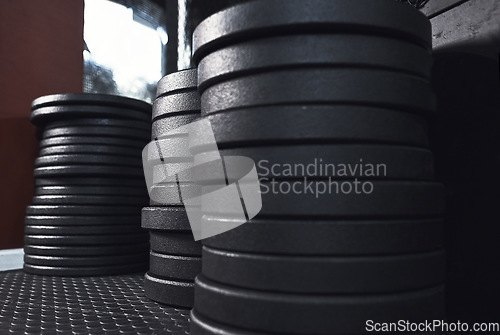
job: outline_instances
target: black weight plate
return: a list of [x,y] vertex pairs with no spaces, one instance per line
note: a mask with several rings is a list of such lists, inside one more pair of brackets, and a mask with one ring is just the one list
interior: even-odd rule
[[356,294],[397,292],[421,289],[445,283],[445,254],[442,250],[416,254],[381,256],[301,256],[297,255],[283,256],[243,253],[231,251],[222,251],[204,246],[202,251],[203,265],[203,275],[208,278],[217,282],[237,287],[275,292]]
[[[366,142],[401,144],[424,147],[428,146],[428,140],[427,123],[417,115],[379,108],[341,105],[295,105],[287,106],[258,107],[207,115],[210,122],[219,148],[238,147],[256,144],[331,143],[351,143]],[[190,148],[194,154],[204,150],[203,137],[190,137]]]
[[195,277],[201,272],[201,257],[184,256],[170,255],[157,253],[152,251],[149,258],[149,273],[157,277],[159,277],[177,280],[190,281],[194,281]]
[[25,234],[30,235],[86,235],[109,234],[121,234],[144,233],[144,231],[137,224],[133,225],[96,225],[92,226],[76,225],[25,225]]
[[79,105],[67,105],[65,106],[57,106],[37,107],[32,111],[30,121],[36,125],[41,126],[52,121],[57,121],[66,119],[85,118],[89,118],[93,117],[100,118],[113,118],[139,120],[145,122],[151,121],[151,112],[146,113],[142,111],[126,108],[121,108],[109,106]]
[[422,290],[401,293],[368,295],[318,295],[273,293],[237,288],[217,283],[199,275],[195,280],[195,292],[196,300],[195,309],[201,314],[215,321],[237,327],[269,333],[304,334],[358,334],[365,333],[366,320],[377,320],[377,322],[396,322],[400,320],[408,320],[412,322],[421,322],[425,320],[440,320],[444,313],[444,286],[433,287]]
[[179,161],[185,161],[184,158],[192,158],[192,155],[189,151],[189,137],[187,136],[177,135],[179,136],[158,139],[153,140],[154,144],[149,145],[147,150],[146,157],[149,163],[155,162],[160,163],[178,162],[180,157],[182,160]]
[[[437,219],[403,220],[340,220],[330,221],[305,219],[301,220],[253,219],[246,223],[223,233],[203,240],[204,245],[224,250],[244,252],[283,255],[380,255],[415,253],[435,250],[443,246],[443,220]],[[218,218],[206,216],[202,218],[202,225],[212,225],[231,224],[231,218]]]
[[103,195],[120,196],[149,197],[146,188],[142,187],[125,187],[116,185],[118,186],[43,186],[35,188],[35,195]]
[[206,55],[221,45],[225,45],[248,39],[294,33],[346,33],[351,32],[389,36],[420,44],[427,49],[431,49],[431,26],[429,20],[421,13],[401,4],[397,4],[392,1],[374,1],[361,4],[347,0],[304,1],[300,0],[273,0],[243,4],[219,12],[207,18],[198,25],[193,34],[193,59],[197,63]]
[[221,111],[254,106],[289,104],[350,104],[389,108],[429,115],[435,111],[435,100],[429,81],[415,76],[376,69],[325,68],[291,69],[255,74],[225,81],[209,87],[203,92],[201,97],[202,115]]
[[192,234],[187,232],[178,232],[150,231],[150,242],[151,250],[155,252],[166,254],[189,256],[197,256],[201,257],[201,251],[202,247],[200,241],[195,241]]
[[[230,156],[242,156],[250,158],[254,161],[259,178],[293,179],[306,177],[310,179],[327,178],[343,178],[376,179],[433,180],[433,155],[431,151],[423,149],[411,147],[380,145],[360,145],[356,144],[340,145],[322,144],[324,145],[292,145],[251,147],[219,150],[221,157]],[[204,168],[197,171],[196,176],[196,182],[203,182],[215,179],[219,181],[225,176],[220,173],[220,162],[213,161],[204,164]],[[227,165],[236,162],[228,157],[224,161],[226,165],[225,173],[229,180],[237,180],[242,176],[234,175],[234,169],[228,169]],[[203,156],[214,154],[210,152],[195,157],[195,161],[208,162]],[[345,169],[346,166],[359,166],[352,174]]]
[[197,196],[201,196],[201,188],[199,185],[195,185],[171,183],[158,184],[151,187],[150,194],[151,199],[155,199],[150,201],[150,206],[164,206],[181,205],[184,203],[182,198],[192,198]]
[[[383,68],[395,71],[406,72],[426,78],[430,77],[432,58],[429,51],[409,42],[378,36],[370,36],[358,34],[316,34],[304,35],[298,34],[265,38],[247,41],[216,50],[202,58],[198,66],[198,85],[201,92],[213,83],[253,72],[263,72],[281,68],[289,68],[321,66],[364,67]],[[361,53],[360,50],[368,50]]]
[[163,95],[169,93],[181,90],[190,89],[197,89],[197,69],[186,69],[184,70],[178,71],[167,75],[158,81],[157,85],[156,96],[158,97]]
[[97,127],[89,126],[79,126],[81,127],[73,126],[70,127],[63,127],[57,128],[47,129],[42,132],[42,139],[46,139],[54,137],[69,136],[98,136],[119,137],[127,139],[136,139],[139,141],[146,143],[150,136],[150,130],[142,130],[120,127],[109,127],[101,126]]
[[84,136],[62,136],[58,137],[54,137],[46,139],[42,139],[39,143],[39,146],[41,149],[53,146],[70,145],[83,145],[112,146],[129,147],[132,151],[134,148],[142,150],[145,145],[144,141],[140,140],[128,139],[123,138]]
[[137,244],[147,242],[147,233],[137,233],[135,234],[125,234],[121,235],[117,234],[84,236],[82,235],[60,235],[56,236],[48,235],[24,235],[24,242],[26,246],[31,244],[36,245],[73,246],[80,245],[80,246],[95,245],[130,244]]
[[188,218],[184,207],[177,206],[175,207],[168,207],[146,207],[142,208],[141,226],[145,229],[171,231],[183,231],[190,232],[191,230]]
[[147,204],[148,200],[146,197],[117,196],[103,195],[100,196],[96,195],[40,195],[32,197],[32,204],[35,205],[112,205],[135,206],[141,206]]
[[166,95],[159,97],[154,101],[153,106],[152,119],[154,120],[163,117],[167,115],[175,115],[196,112],[200,112],[200,95],[196,89],[190,91],[184,91],[180,93],[174,93]]
[[151,128],[150,122],[137,121],[133,120],[114,119],[100,118],[77,118],[79,119],[68,120],[54,121],[44,126],[44,129],[48,129],[65,127],[86,126],[96,126],[117,127],[121,127],[130,128],[149,131]]
[[152,124],[152,139],[158,138],[172,132],[177,128],[191,123],[196,120],[200,117],[200,112],[187,113],[182,115],[176,115],[168,116],[154,120]]
[[33,110],[41,107],[50,106],[73,105],[110,106],[130,108],[148,113],[151,111],[151,105],[143,101],[131,98],[120,96],[103,94],[87,93],[69,93],[65,94],[56,94],[43,96],[36,99],[32,102],[31,109]]
[[72,268],[106,266],[133,264],[143,263],[147,262],[147,257],[143,254],[117,255],[113,256],[95,256],[89,257],[67,256],[45,256],[25,254],[24,257],[24,262],[31,265],[35,265],[55,267],[63,267],[67,266]]
[[145,181],[142,179],[134,179],[130,178],[124,179],[119,176],[116,178],[109,177],[111,178],[81,177],[67,177],[55,176],[57,177],[39,178],[35,178],[35,186],[39,187],[46,186],[103,186],[134,187],[143,188],[147,191]]
[[168,280],[155,277],[149,273],[145,273],[144,290],[145,295],[150,299],[163,304],[185,308],[190,308],[193,306],[194,298],[194,283],[181,281]]
[[[261,182],[262,206],[258,218],[269,216],[291,217],[295,218],[304,217],[310,218],[314,217],[385,218],[397,218],[426,217],[440,215],[444,213],[444,186],[438,183],[424,182],[361,181],[338,181],[329,180],[309,181],[299,180],[294,182],[284,181]],[[207,210],[206,214],[217,214],[210,212],[210,208],[221,208],[219,204],[227,199],[214,199],[207,197],[203,205]],[[226,213],[216,213],[220,215],[229,214],[240,214],[235,212],[228,205]],[[315,193],[319,190],[327,192],[330,184],[332,185],[332,193]],[[213,187],[204,187],[204,192],[213,190]],[[219,207],[210,203],[217,200]],[[350,191],[345,185],[350,186]]]
[[251,331],[244,329],[235,328],[227,325],[215,322],[211,320],[205,318],[198,313],[196,309],[192,309],[190,313],[190,335],[229,335],[263,335],[267,333]]
[[57,146],[53,146],[41,148],[39,152],[39,156],[57,155],[66,154],[87,154],[110,155],[139,157],[141,158],[142,150],[138,148],[131,148],[124,146],[92,145],[61,145]]
[[[188,185],[193,183],[195,176],[192,169],[194,165],[193,164],[194,159],[192,158],[172,158],[168,159],[168,163],[165,163],[154,165],[152,171],[152,183],[156,185],[156,184],[167,185],[175,184],[179,182],[183,182],[183,185]],[[156,190],[156,192],[160,190]]]
[[50,246],[27,244],[23,247],[26,254],[49,256],[100,256],[123,255],[141,253],[144,255],[148,255],[149,243],[143,243],[141,244],[129,244],[117,245],[95,246]]
[[38,205],[27,206],[26,213],[29,216],[33,215],[35,216],[39,215],[44,216],[74,215],[79,216],[79,215],[88,216],[115,216],[140,215],[140,207],[124,206],[66,206],[68,205],[60,206]]
[[[124,177],[123,176],[139,178],[144,178],[142,169],[138,166],[120,166],[120,164],[110,165],[56,165],[54,162],[52,166],[42,166],[34,169],[34,178],[41,178],[54,177],[58,178],[71,176],[72,177],[95,176]],[[127,184],[128,180],[122,182],[122,186]]]
[[121,216],[121,213],[117,213],[113,216],[105,215],[102,213],[97,213],[98,216],[80,215],[82,214],[74,215],[53,215],[38,214],[25,216],[25,225],[36,226],[86,226],[90,229],[93,229],[92,226],[122,225],[124,226],[131,225],[139,226],[141,218],[134,213],[127,216]]
[[31,274],[49,276],[67,276],[71,277],[76,276],[99,276],[116,275],[120,274],[145,272],[147,269],[147,263],[142,263],[121,265],[107,266],[83,267],[73,266],[73,267],[32,265],[25,263],[24,266],[24,271]]
[[101,154],[54,154],[56,155],[39,156],[35,161],[35,167],[40,167],[64,165],[114,165],[136,167],[134,172],[140,171],[141,161],[140,156],[133,157],[129,156],[121,156]]

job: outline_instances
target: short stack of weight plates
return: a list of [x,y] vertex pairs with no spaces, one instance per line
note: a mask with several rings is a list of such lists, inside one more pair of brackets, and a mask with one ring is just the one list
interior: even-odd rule
[[[442,236],[443,187],[433,180],[433,157],[428,148],[427,120],[435,111],[435,103],[429,80],[431,61],[431,26],[425,16],[410,7],[391,0],[370,1],[334,0],[265,0],[235,6],[209,17],[195,29],[193,37],[193,58],[197,64],[202,117],[210,120],[222,156],[245,156],[254,159],[261,181],[262,209],[256,217],[234,229],[203,241],[202,272],[195,280],[195,304],[192,312],[191,334],[364,334],[367,319],[376,322],[419,321],[443,318],[444,309],[444,256]],[[211,214],[207,208],[201,224],[224,224],[231,220],[230,213]],[[204,145],[194,137],[190,143],[191,152],[201,156],[206,154]]]
[[[156,141],[164,149],[161,157],[153,150],[148,153],[148,159],[155,160],[153,183],[157,185],[152,186],[151,194],[158,201],[150,200],[150,207],[142,208],[142,227],[150,231],[150,246],[151,246],[149,271],[145,276],[145,295],[155,301],[168,305],[191,308],[193,304],[194,294],[194,279],[201,270],[201,243],[194,241],[187,215],[179,193],[179,188],[186,185],[178,185],[176,180],[168,177],[168,173],[164,173],[168,168],[168,164],[187,163],[192,162],[192,157],[187,157],[181,152],[188,150],[188,139],[187,134],[166,135],[177,128],[188,124],[200,117],[200,99],[197,89],[197,76],[195,68],[170,74],[159,80],[157,88],[157,97],[153,104],[152,140]],[[165,179],[160,184],[159,178]]]
[[39,157],[35,160],[35,194],[31,205],[26,209],[25,226],[25,271],[32,274],[64,276],[92,276],[139,272],[147,269],[148,235],[140,226],[140,209],[149,200],[142,170],[141,150],[149,142],[151,105],[142,101],[118,96],[79,93],[50,95],[35,99],[32,104],[31,122],[42,129]]

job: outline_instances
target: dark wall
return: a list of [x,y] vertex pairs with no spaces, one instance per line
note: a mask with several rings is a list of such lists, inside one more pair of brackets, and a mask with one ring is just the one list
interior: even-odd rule
[[82,92],[83,64],[83,0],[1,0],[0,5],[0,163],[1,168],[0,175],[0,249],[22,247],[23,239],[25,207],[30,204],[33,193],[33,163],[38,151],[34,127],[29,122],[31,100],[39,96],[53,93],[74,92]]

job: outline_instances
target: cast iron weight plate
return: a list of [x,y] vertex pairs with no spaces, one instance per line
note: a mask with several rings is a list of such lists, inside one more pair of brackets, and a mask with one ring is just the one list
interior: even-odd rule
[[202,92],[213,83],[251,73],[264,72],[281,68],[315,67],[330,66],[383,68],[388,70],[408,73],[425,78],[429,78],[432,62],[432,58],[428,50],[409,42],[381,36],[372,36],[357,34],[300,34],[296,35],[276,36],[247,41],[232,45],[216,50],[206,56],[199,62],[198,71],[199,91]]
[[139,253],[147,255],[149,248],[149,243],[141,243],[139,244],[107,245],[103,246],[47,246],[35,244],[27,244],[23,247],[26,254],[47,256],[101,256],[124,255]]
[[32,204],[35,205],[106,205],[140,206],[148,203],[147,198],[143,197],[122,196],[98,195],[41,195],[32,197]]
[[196,90],[191,91],[184,91],[181,93],[174,93],[166,95],[159,97],[154,101],[153,106],[152,119],[154,120],[170,114],[175,115],[196,112],[200,110],[200,93]]
[[45,256],[25,254],[24,257],[24,262],[31,265],[35,265],[55,267],[64,267],[66,266],[72,268],[107,266],[119,265],[134,264],[145,262],[147,262],[147,258],[145,254],[116,255],[114,256],[95,256],[89,257],[67,256]]
[[197,64],[206,55],[222,45],[226,45],[260,37],[296,33],[346,33],[353,31],[360,33],[381,35],[389,37],[394,37],[421,45],[425,48],[431,50],[431,25],[428,19],[421,13],[407,6],[389,1],[374,1],[360,4],[347,0],[326,0],[313,2],[298,0],[270,0],[272,1],[252,2],[238,5],[219,12],[207,18],[198,25],[193,34],[193,59]]
[[[112,165],[59,165],[54,164],[51,166],[42,166],[34,169],[34,177],[36,178],[57,177],[55,178],[66,177],[100,176],[105,176],[123,178],[123,176],[127,176],[129,178],[144,178],[143,172],[139,166],[123,166],[119,164],[121,160],[115,160],[118,164]],[[129,180],[122,180],[122,185],[126,185]]]
[[185,308],[192,308],[194,300],[194,283],[186,281],[177,281],[158,278],[148,272],[145,275],[144,289],[146,297],[157,302],[168,305]]
[[269,333],[304,334],[359,334],[364,332],[367,320],[380,320],[380,322],[396,322],[400,320],[419,321],[441,319],[444,315],[444,286],[438,286],[416,291],[392,294],[360,295],[317,295],[273,293],[237,288],[217,283],[199,274],[195,280],[196,311],[212,320],[237,327]]
[[121,196],[131,196],[144,198],[148,198],[147,190],[143,187],[109,186],[40,186],[35,188],[35,195],[98,195]]
[[158,253],[176,255],[188,256],[201,257],[201,252],[202,246],[200,241],[195,241],[191,232],[156,231],[152,230],[150,233],[150,242],[151,250]]
[[[433,155],[431,151],[412,147],[381,145],[340,144],[323,144],[321,145],[290,145],[249,147],[230,149],[223,149],[219,151],[221,157],[230,156],[224,159],[225,164],[231,164],[231,156],[242,156],[250,158],[255,162],[257,172],[261,178],[293,179],[306,177],[310,179],[329,178],[349,178],[393,180],[433,180]],[[196,181],[200,183],[216,180],[221,180],[220,162],[205,163],[203,169],[198,169],[196,173]],[[342,171],[342,166],[357,166],[355,173]],[[238,180],[240,176],[231,175],[231,169],[227,169],[226,173],[228,180]],[[199,154],[194,158],[204,162],[208,160],[204,156],[213,152]]]
[[187,89],[197,89],[197,69],[186,69],[169,74],[160,79],[157,84],[156,96],[159,97],[165,94]]
[[[274,292],[289,292],[318,294],[322,293],[355,294],[384,293],[409,291],[427,288],[444,283],[445,277],[445,255],[443,250],[416,254],[372,256],[300,256],[296,255],[282,256],[217,250],[204,246],[202,251],[203,267],[203,275],[207,278],[218,282],[237,287]],[[150,257],[150,272],[153,263]]]
[[147,263],[141,263],[121,265],[88,267],[80,267],[76,266],[72,267],[32,265],[33,264],[24,263],[24,271],[31,274],[50,276],[98,276],[113,275],[129,273],[135,273],[144,272],[147,268]]
[[137,120],[147,122],[151,120],[151,112],[147,113],[129,108],[120,108],[109,106],[79,105],[67,105],[63,106],[52,106],[32,108],[32,111],[30,119],[32,123],[38,126],[42,126],[53,121],[58,121],[66,119],[93,118],[91,117],[102,118],[113,118]]
[[46,139],[54,137],[69,136],[101,136],[116,137],[128,139],[134,139],[138,141],[147,142],[150,132],[149,130],[142,130],[120,127],[111,127],[101,126],[97,127],[93,126],[70,126],[68,127],[64,127],[48,129],[43,130],[42,135],[42,139]]
[[149,131],[151,128],[150,122],[137,121],[133,120],[114,119],[104,118],[77,118],[79,119],[67,120],[55,121],[51,122],[44,126],[44,129],[61,128],[67,127],[92,126],[96,127],[100,126],[111,127],[130,128]]
[[188,218],[184,207],[177,206],[173,207],[167,206],[161,207],[146,207],[142,208],[141,227],[145,229],[168,231],[181,231],[190,232],[191,230]]
[[141,149],[137,148],[132,148],[124,146],[118,146],[114,145],[110,146],[101,144],[100,145],[78,144],[73,144],[71,145],[60,145],[41,148],[39,152],[39,156],[57,155],[70,154],[86,154],[109,155],[124,156],[141,157]]
[[201,195],[201,186],[193,184],[189,185],[189,184],[166,183],[164,184],[158,184],[151,187],[150,195],[152,199],[156,200],[150,200],[150,206],[162,206],[183,205],[183,198],[189,199]]
[[30,235],[89,235],[112,234],[131,234],[136,233],[141,234],[145,232],[137,225],[96,225],[92,226],[76,225],[25,225],[25,234]]
[[144,141],[135,139],[130,139],[122,138],[91,136],[61,136],[59,137],[53,137],[40,140],[39,145],[40,149],[55,146],[64,146],[77,145],[110,146],[128,147],[131,150],[138,149],[142,150],[145,145]]
[[100,213],[95,216],[84,214],[71,215],[37,214],[25,216],[25,225],[34,226],[87,226],[90,230],[94,226],[99,226],[118,225],[122,226],[133,225],[138,226],[141,219],[138,215],[139,211],[136,213],[128,215],[118,213],[112,216]]
[[86,165],[93,169],[95,165],[114,165],[136,167],[134,172],[142,170],[140,168],[142,163],[139,156],[134,157],[128,156],[121,156],[102,154],[54,154],[56,155],[39,156],[35,161],[35,167],[51,167],[69,165]]
[[50,177],[46,178],[44,177],[35,179],[35,187],[52,186],[91,186],[132,187],[142,188],[146,189],[146,184],[144,180],[138,179],[126,178],[128,179],[119,178],[121,177],[116,178],[108,177],[110,178],[96,177],[71,177],[57,176],[57,173],[55,177]]
[[[259,253],[279,255],[294,255],[329,256],[338,255],[342,256],[367,255],[387,255],[425,252],[440,249],[443,245],[443,220],[428,218],[423,219],[365,220],[313,220],[308,217],[302,220],[292,219],[287,220],[271,219],[253,219],[242,225],[218,235],[203,240],[203,244],[210,247],[236,252]],[[206,216],[202,217],[202,225],[212,225],[231,224],[231,217],[221,218]]]
[[[363,192],[362,187],[370,184],[366,181],[358,181],[360,194],[355,193],[356,186],[353,181],[341,180],[331,182],[338,182],[339,188],[339,194],[332,186],[332,193],[328,193],[328,186],[331,181],[325,180],[313,181],[312,191],[305,191],[304,180],[299,180],[299,185],[296,189],[297,193],[292,192],[293,184],[287,181],[274,181],[274,193],[270,182],[261,182],[262,208],[257,218],[271,217],[308,218],[320,217],[357,218],[396,218],[429,217],[442,215],[444,211],[444,188],[442,184],[430,182],[417,182],[369,181],[373,187],[373,192],[369,192],[370,186]],[[211,213],[208,209],[206,214],[226,215],[230,216],[234,214],[229,207],[225,213]],[[208,198],[204,205],[207,209],[214,208],[210,201],[216,201]],[[316,196],[315,189],[322,189],[324,185],[326,193]],[[342,192],[342,187],[347,190],[346,184],[352,192],[346,194]],[[203,189],[209,190],[214,189],[204,185]],[[310,212],[313,207],[315,212]]]
[[177,128],[192,123],[200,117],[200,111],[184,114],[180,115],[165,115],[165,117],[154,120],[152,124],[152,139],[158,138],[172,132]]
[[105,206],[61,205],[57,206],[45,205],[33,205],[31,206],[27,206],[26,213],[29,216],[50,216],[54,215],[57,216],[61,215],[92,216],[117,216],[140,215],[140,207],[126,206]]
[[436,101],[429,81],[415,76],[376,69],[330,68],[292,69],[255,74],[229,80],[215,84],[204,91],[201,96],[202,115],[238,108],[246,108],[254,106],[289,104],[350,104],[389,108],[426,115],[432,114],[435,110]]
[[[256,145],[308,143],[375,143],[398,144],[424,147],[428,147],[428,123],[421,117],[414,114],[380,108],[363,106],[333,105],[296,105],[282,106],[256,107],[207,115],[211,125],[219,148],[238,147]],[[205,140],[201,135],[190,138],[190,150],[194,153],[203,151]]]
[[201,271],[202,266],[201,261],[201,257],[182,256],[162,254],[151,251],[149,259],[149,273],[155,276],[160,277],[177,280],[190,281],[194,281],[195,278]]
[[31,108],[32,110],[48,106],[60,106],[67,105],[71,106],[76,105],[105,106],[128,108],[144,112],[146,114],[151,112],[151,105],[143,101],[131,98],[121,96],[89,93],[69,93],[65,94],[56,94],[43,96],[36,99],[32,102]]
[[99,235],[86,236],[80,235],[60,235],[56,236],[48,235],[25,235],[24,239],[24,243],[28,245],[29,244],[37,245],[72,246],[103,245],[103,246],[115,244],[139,244],[147,241],[147,233],[138,233],[136,234],[121,234]]

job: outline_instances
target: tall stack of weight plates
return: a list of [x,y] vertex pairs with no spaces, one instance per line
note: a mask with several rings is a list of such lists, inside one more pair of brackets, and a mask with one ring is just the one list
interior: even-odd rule
[[31,206],[27,206],[25,222],[25,271],[33,274],[71,276],[105,275],[138,272],[147,269],[147,234],[140,226],[140,209],[148,200],[142,169],[141,150],[148,143],[150,130],[151,105],[135,99],[101,94],[57,94],[36,98],[32,104],[31,121],[42,129],[39,157],[35,160],[35,194]]
[[[427,120],[435,111],[435,100],[429,84],[431,36],[430,23],[422,14],[408,6],[390,0],[368,1],[336,0],[266,0],[239,5],[215,14],[201,23],[194,32],[194,59],[197,64],[202,117],[210,119],[222,156],[247,156],[255,161],[261,182],[262,210],[254,219],[228,232],[203,240],[202,272],[195,280],[195,305],[192,313],[191,334],[359,334],[371,329],[372,322],[420,321],[443,318],[444,309],[444,256],[442,245],[443,186],[433,181],[433,157],[428,148]],[[205,214],[201,224],[222,224],[232,220],[230,216]],[[197,155],[203,155],[203,145],[193,138],[190,149]]]
[[[200,99],[197,89],[197,74],[195,68],[170,74],[159,80],[157,88],[157,97],[153,105],[152,140],[156,142],[157,146],[151,146],[147,153],[148,164],[154,165],[151,190],[150,207],[142,208],[142,227],[150,231],[150,265],[149,270],[145,277],[145,293],[147,297],[158,302],[174,306],[185,307],[192,307],[194,292],[194,279],[201,270],[201,243],[194,240],[182,199],[179,187],[191,188],[196,186],[187,184],[186,180],[179,186],[179,180],[169,174],[169,167],[185,164],[191,164],[193,160],[192,156],[188,154],[188,133],[175,130],[192,122],[200,117]],[[158,147],[161,151],[154,150]]]

